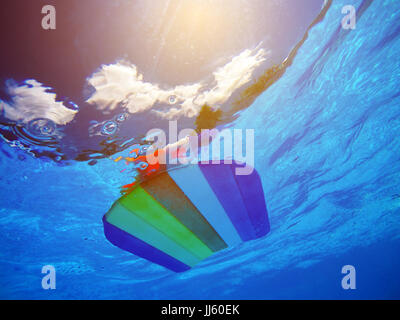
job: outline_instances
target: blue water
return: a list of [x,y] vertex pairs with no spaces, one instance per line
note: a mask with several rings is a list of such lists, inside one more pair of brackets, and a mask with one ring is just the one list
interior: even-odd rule
[[[254,128],[256,135],[256,167],[262,177],[272,230],[267,237],[219,253],[189,272],[176,274],[117,249],[107,242],[103,234],[101,217],[119,196],[118,179],[109,174],[106,160],[93,167],[83,163],[63,167],[29,157],[22,161],[14,148],[3,144],[0,156],[1,169],[0,218],[0,298],[47,299],[273,299],[319,298],[364,299],[400,299],[400,140],[400,92],[398,82],[400,75],[400,4],[398,0],[372,1],[352,1],[365,10],[358,20],[356,31],[340,29],[341,9],[349,1],[335,0],[324,20],[311,30],[308,38],[284,76],[256,100],[234,123],[234,128]],[[48,264],[54,265],[57,272],[57,290],[45,291],[41,288],[41,267]],[[341,288],[342,266],[351,264],[357,269],[357,290],[347,292]]]

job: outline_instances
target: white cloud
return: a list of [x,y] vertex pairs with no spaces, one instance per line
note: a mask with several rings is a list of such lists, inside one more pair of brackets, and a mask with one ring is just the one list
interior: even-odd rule
[[[265,50],[257,48],[253,50],[245,50],[225,65],[214,72],[210,80],[163,89],[157,84],[146,82],[135,65],[122,62],[103,66],[87,80],[88,84],[93,87],[94,91],[87,102],[106,113],[110,113],[121,104],[132,114],[144,112],[162,119],[171,120],[182,117],[193,118],[197,116],[202,106],[206,103],[216,108],[221,107],[232,95],[236,90],[251,80],[254,72],[266,59],[267,54]],[[39,82],[33,79],[26,81],[21,85],[11,82],[6,82],[6,90],[11,98],[10,102],[0,101],[0,109],[8,119],[26,124],[35,119],[48,119],[59,125],[66,125],[74,119],[77,111],[66,107],[64,103],[56,100],[56,94]]]
[[[202,106],[206,103],[216,108],[224,104],[237,89],[250,81],[253,73],[266,59],[266,50],[257,48],[253,50],[245,50],[224,66],[214,72],[212,81],[206,81],[190,84],[182,85],[167,89],[163,89],[157,84],[145,82],[143,75],[139,73],[135,65],[122,62],[103,66],[86,81],[94,88],[94,92],[86,101],[104,112],[110,112],[122,104],[132,114],[148,111],[164,119],[176,119],[182,116],[192,118],[197,116]],[[168,107],[161,110],[153,108],[157,103]]]
[[6,90],[11,98],[11,102],[9,103],[0,100],[0,110],[4,111],[4,116],[9,119],[15,121],[20,121],[25,124],[26,124],[33,120],[42,118],[52,120],[55,124],[64,125],[72,121],[77,112],[64,106],[63,102],[56,101],[56,94],[49,92],[49,88],[44,86],[39,82],[35,80],[26,80],[22,86],[11,82],[6,82]]

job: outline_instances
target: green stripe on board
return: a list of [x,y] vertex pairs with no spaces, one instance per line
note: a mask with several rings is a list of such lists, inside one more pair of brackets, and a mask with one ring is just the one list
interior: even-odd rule
[[216,252],[225,249],[227,246],[223,240],[192,203],[189,199],[177,185],[169,175],[168,173],[163,173],[154,178],[141,184],[142,187],[155,199],[185,226],[190,230],[213,251]]
[[119,201],[123,206],[144,220],[174,241],[201,259],[205,259],[214,253],[188,229],[141,187],[140,186],[136,188],[129,194],[121,198]]
[[106,214],[106,220],[111,224],[130,234],[156,248],[171,256],[189,266],[192,267],[199,263],[202,260],[179,245],[164,234],[133,213],[117,202],[116,202],[110,211]]

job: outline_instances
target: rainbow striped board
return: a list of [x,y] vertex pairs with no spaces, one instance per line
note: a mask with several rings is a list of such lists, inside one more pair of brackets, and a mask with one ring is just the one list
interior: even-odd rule
[[176,272],[185,272],[220,250],[265,236],[270,230],[268,216],[261,179],[255,169],[251,175],[241,176],[235,174],[237,168],[243,165],[237,163],[207,164],[200,163],[159,174],[151,179],[140,184],[131,192],[117,201],[103,219],[105,235],[110,242],[120,248]]

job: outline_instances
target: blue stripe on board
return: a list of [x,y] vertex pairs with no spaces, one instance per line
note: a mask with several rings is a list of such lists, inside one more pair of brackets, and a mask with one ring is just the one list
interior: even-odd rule
[[265,197],[262,184],[261,179],[259,175],[255,169],[251,175],[236,175],[235,169],[244,165],[237,164],[232,167],[233,173],[241,194],[242,194],[249,218],[255,230],[255,234],[256,238],[264,236],[270,232],[270,225],[268,217],[268,212],[266,204]]
[[192,268],[146,243],[126,232],[107,222],[104,215],[103,221],[104,227],[104,232],[107,239],[113,244],[118,247],[135,255],[148,260],[171,270],[175,272],[184,272]]
[[[239,234],[242,240],[245,241],[251,240],[255,238],[255,230],[249,218],[246,207],[244,202],[249,200],[243,198],[236,181],[234,175],[232,168],[233,164],[226,164],[223,163],[219,164],[198,164],[203,174],[206,178],[213,191],[222,205]],[[262,189],[257,191],[262,192]]]

